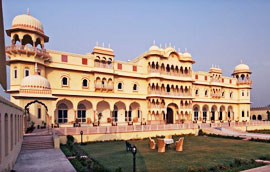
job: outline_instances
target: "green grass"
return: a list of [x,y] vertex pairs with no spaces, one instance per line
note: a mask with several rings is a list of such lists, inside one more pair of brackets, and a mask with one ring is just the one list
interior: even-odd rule
[[[153,171],[157,172],[162,171],[185,171],[189,168],[202,168],[200,167],[209,168],[218,165],[228,165],[233,162],[235,158],[246,159],[248,160],[257,158],[267,153],[270,149],[270,143],[265,143],[253,142],[231,139],[217,138],[201,136],[186,136],[184,142],[184,152],[176,152],[173,144],[170,149],[166,149],[166,153],[158,153],[157,150],[149,150],[148,140],[143,140],[129,141],[138,148],[138,152],[136,156],[137,171]],[[125,151],[125,141],[112,141],[110,142],[105,142],[89,143],[81,148],[85,150],[90,156],[96,160],[106,168],[113,171],[120,166],[124,172],[132,171],[132,154]],[[175,141],[178,138],[174,138]]]

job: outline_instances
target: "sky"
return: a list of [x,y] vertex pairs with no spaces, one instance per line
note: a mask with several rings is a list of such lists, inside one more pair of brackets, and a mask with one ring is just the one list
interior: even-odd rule
[[[94,1],[80,0],[76,1],[68,0],[48,0],[44,1],[38,0],[3,0],[3,9],[4,25],[5,29],[10,28],[13,18],[17,15],[26,14],[28,7],[30,10],[30,14],[40,20],[43,25],[45,33],[50,37],[49,43],[45,44],[45,48],[50,49],[82,54],[91,52],[97,41],[101,45],[103,41],[106,47],[109,43],[116,54],[115,59],[119,60],[128,61],[147,51],[155,39],[156,44],[164,47],[166,43],[181,49],[182,52],[186,48],[196,62],[193,66],[193,70],[198,71],[208,71],[212,64],[217,65],[221,68],[224,76],[231,76],[235,66],[242,62],[250,66],[252,73],[251,78],[253,82],[251,94],[252,107],[270,105],[270,79],[269,75],[270,71],[270,0],[264,0],[166,0],[138,0],[134,1],[116,0],[98,0]],[[10,39],[6,34],[5,41],[6,45],[10,45]],[[0,94],[6,97],[9,97],[1,89]]]

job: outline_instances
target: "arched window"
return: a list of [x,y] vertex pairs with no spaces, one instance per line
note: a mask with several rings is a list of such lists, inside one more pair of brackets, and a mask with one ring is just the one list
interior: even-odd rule
[[222,95],[223,98],[225,96],[225,92],[223,90]]
[[208,92],[209,91],[205,90],[205,96],[208,96]]
[[166,89],[169,94],[170,91],[170,87],[171,86],[167,85]]
[[58,123],[66,123],[67,122],[68,108],[66,104],[62,103],[58,106]]
[[242,117],[246,116],[245,115],[245,112],[243,110],[242,112]]
[[30,72],[29,73],[29,68],[25,68],[24,71],[24,77],[25,77],[29,76]]
[[15,67],[14,70],[14,79],[17,79],[18,71],[17,72],[17,67]]
[[133,91],[137,91],[137,85],[136,82],[133,86]]
[[262,120],[262,116],[260,115],[258,115],[258,120]]
[[81,104],[78,105],[77,116],[77,122],[86,122],[86,109],[85,105]]
[[118,85],[118,90],[122,90],[123,88],[123,86],[121,82],[119,82]]
[[83,79],[83,80],[82,84],[83,88],[87,88],[88,86],[88,80],[87,79]]
[[198,119],[198,107],[194,107],[194,120],[197,121]]
[[242,91],[242,96],[244,96],[244,91]]
[[206,121],[207,119],[207,108],[205,106],[203,109],[203,120]]
[[68,86],[68,81],[67,77],[63,77],[62,80],[62,86]]
[[113,121],[116,122],[119,120],[117,119],[118,113],[118,109],[116,105],[114,105],[114,108],[112,116],[113,114]]
[[198,96],[199,94],[199,90],[197,88],[195,91],[195,95]]
[[253,115],[252,118],[252,120],[256,120],[256,115]]

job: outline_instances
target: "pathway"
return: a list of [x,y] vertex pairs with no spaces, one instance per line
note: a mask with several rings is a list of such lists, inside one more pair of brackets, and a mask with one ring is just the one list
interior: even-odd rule
[[259,167],[247,170],[243,171],[240,172],[269,172],[270,170],[270,165],[266,165],[266,166]]

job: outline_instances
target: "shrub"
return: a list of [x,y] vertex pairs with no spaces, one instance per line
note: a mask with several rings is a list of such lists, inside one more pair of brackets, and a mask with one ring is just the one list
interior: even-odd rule
[[78,159],[74,158],[76,159],[71,159],[70,161],[75,169],[76,169],[77,172],[87,172],[87,171],[83,166]]
[[204,134],[204,133],[201,128],[198,133],[198,136],[203,136]]
[[72,154],[67,147],[63,145],[60,146],[60,147],[63,153],[68,157],[73,156],[73,152]]

